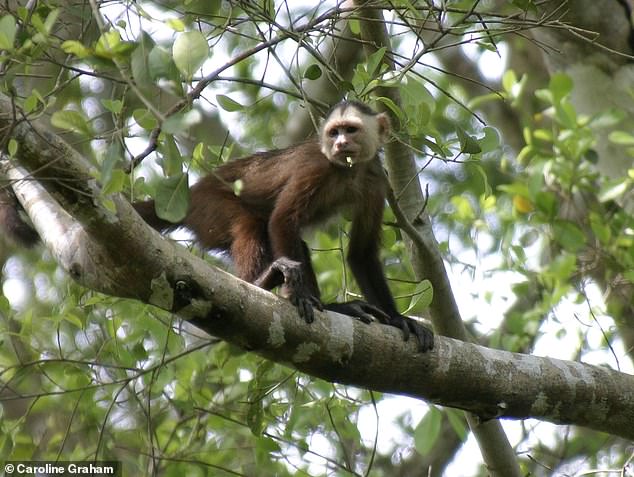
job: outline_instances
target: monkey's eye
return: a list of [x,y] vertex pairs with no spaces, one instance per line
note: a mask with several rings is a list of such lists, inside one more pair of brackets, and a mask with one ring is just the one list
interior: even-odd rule
[[357,132],[359,128],[355,126],[347,126],[345,130],[346,130],[346,133],[351,134],[353,134]]
[[328,131],[328,136],[332,138],[337,137],[339,133],[337,129],[335,128],[333,128]]

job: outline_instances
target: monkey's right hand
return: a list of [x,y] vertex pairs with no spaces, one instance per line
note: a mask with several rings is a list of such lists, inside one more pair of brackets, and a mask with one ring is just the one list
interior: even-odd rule
[[292,304],[297,307],[299,316],[308,324],[314,322],[314,307],[321,311],[323,310],[323,305],[318,297],[313,295],[304,283],[302,268],[302,263],[282,257],[274,262],[272,266],[276,266],[284,278],[284,282],[281,288],[281,294],[289,299]]
[[292,304],[297,307],[299,316],[308,324],[314,322],[314,307],[321,311],[324,309],[322,304],[319,298],[310,293],[310,291],[304,284],[301,263],[282,258],[273,263],[279,267],[280,272],[284,277],[284,282],[281,288],[281,294],[289,299]]
[[300,317],[308,324],[312,323],[314,320],[314,307],[323,312],[324,307],[320,300],[316,297],[307,293],[302,290],[297,291],[290,291],[288,297],[292,304],[296,306]]
[[323,305],[318,297],[314,296],[306,286],[304,282],[301,262],[296,261],[285,257],[280,257],[274,261],[260,277],[254,281],[254,284],[268,290],[281,285],[280,294],[290,300],[293,305],[297,307],[299,316],[306,322],[310,324],[314,321],[314,313],[313,309],[323,310]]

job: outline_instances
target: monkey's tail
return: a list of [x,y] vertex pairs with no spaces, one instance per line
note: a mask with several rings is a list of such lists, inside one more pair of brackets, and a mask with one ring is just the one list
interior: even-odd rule
[[[16,197],[12,189],[8,186],[0,187],[0,231],[5,237],[15,244],[30,248],[34,246],[40,242],[40,237],[26,217],[26,213]],[[153,200],[133,203],[134,207],[148,225],[159,231],[167,231],[176,229],[179,225],[159,218],[156,214]]]
[[15,244],[27,247],[32,247],[38,243],[40,239],[39,236],[31,224],[26,220],[26,214],[10,186],[0,187],[0,227],[5,237]]
[[133,206],[146,223],[159,232],[174,230],[180,226],[180,224],[173,223],[158,217],[156,213],[154,199],[141,202],[133,202]]

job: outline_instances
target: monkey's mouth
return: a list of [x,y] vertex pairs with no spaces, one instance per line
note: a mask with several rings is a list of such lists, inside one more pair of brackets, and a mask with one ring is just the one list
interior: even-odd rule
[[358,162],[358,153],[353,151],[339,151],[335,156],[336,162],[341,165],[348,167],[352,167],[356,163]]

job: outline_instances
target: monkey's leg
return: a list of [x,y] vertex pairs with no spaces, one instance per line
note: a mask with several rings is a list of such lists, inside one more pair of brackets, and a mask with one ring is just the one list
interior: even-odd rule
[[283,257],[273,260],[266,226],[256,219],[251,218],[245,213],[240,219],[236,220],[232,227],[232,237],[231,254],[239,277],[264,289],[271,290],[277,287],[281,287],[281,295],[290,300],[298,309],[298,315],[308,323],[312,323],[314,319],[313,307],[323,310],[319,297],[316,279],[310,263],[310,258],[306,244],[302,240],[298,247],[303,262],[294,260],[287,257]]

